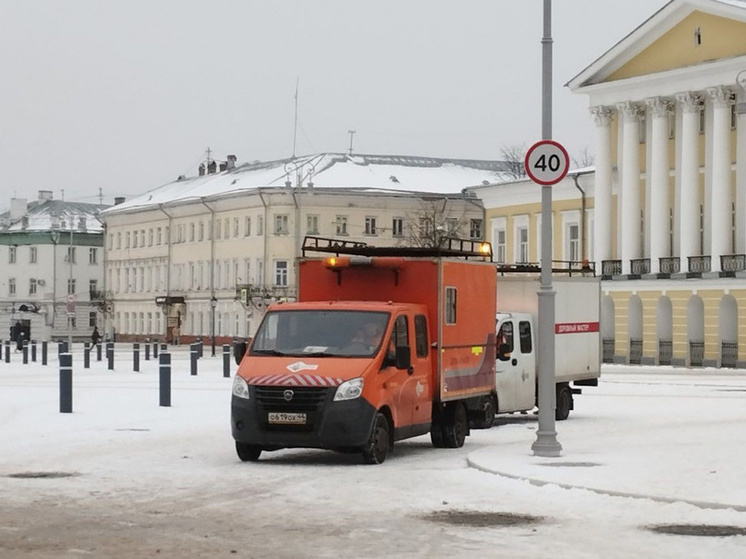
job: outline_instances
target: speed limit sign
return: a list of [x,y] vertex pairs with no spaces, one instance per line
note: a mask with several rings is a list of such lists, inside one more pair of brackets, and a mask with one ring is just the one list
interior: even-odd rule
[[524,161],[524,167],[529,177],[535,182],[541,185],[547,186],[555,184],[562,180],[566,175],[569,169],[569,157],[567,152],[563,146],[557,142],[550,140],[541,140],[533,145],[527,152]]

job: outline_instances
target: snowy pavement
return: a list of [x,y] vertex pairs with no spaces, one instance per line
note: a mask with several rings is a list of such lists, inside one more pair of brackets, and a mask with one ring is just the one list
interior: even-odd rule
[[[303,448],[264,454],[258,464],[241,464],[233,450],[229,423],[231,378],[223,378],[221,356],[200,359],[198,376],[190,376],[187,349],[181,348],[173,354],[172,407],[159,407],[158,363],[141,360],[141,373],[132,372],[131,351],[118,350],[115,371],[107,371],[105,360],[84,371],[79,354],[74,359],[73,414],[60,414],[56,351],[48,366],[21,363],[17,353],[10,365],[0,362],[0,557],[13,559],[75,557],[398,557],[568,557],[738,557],[746,547],[746,536],[708,538],[653,534],[651,525],[685,523],[694,525],[746,527],[746,491],[741,476],[746,462],[746,371],[605,367],[598,388],[584,388],[568,421],[557,423],[558,439],[564,448],[560,458],[537,458],[530,453],[537,425],[534,414],[502,416],[494,429],[473,432],[462,449],[433,449],[427,436],[400,442],[382,466],[361,466],[359,457]],[[478,528],[459,517],[460,513],[529,515],[538,519],[536,525]],[[451,525],[426,520],[432,515],[452,515],[463,524]]]

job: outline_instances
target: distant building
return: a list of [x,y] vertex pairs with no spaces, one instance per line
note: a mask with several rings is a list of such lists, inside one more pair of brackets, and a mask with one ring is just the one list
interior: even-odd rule
[[51,191],[39,191],[38,199],[29,203],[26,199],[12,198],[10,210],[0,215],[0,318],[0,322],[6,329],[0,336],[7,339],[10,330],[16,323],[20,323],[27,338],[40,340],[65,339],[70,335],[77,340],[88,339],[95,325],[102,326],[105,307],[102,290],[103,278],[103,230],[97,214],[107,206],[54,200]]
[[[268,302],[294,298],[296,294],[296,268],[304,236],[339,237],[375,245],[412,244],[448,235],[482,240],[484,232],[483,206],[479,200],[461,191],[466,187],[504,179],[504,162],[397,156],[353,155],[326,153],[302,157],[234,166],[235,158],[216,171],[215,166],[204,165],[199,176],[181,179],[112,207],[102,213],[106,228],[106,289],[111,292],[114,311],[109,327],[117,333],[117,339],[172,338],[178,326],[182,344],[198,337],[224,343],[235,337],[252,336]],[[242,291],[247,297],[244,305],[239,299]]]
[[[601,323],[605,360],[629,363],[727,367],[746,366],[746,136],[746,79],[746,55],[746,0],[672,0],[571,80],[568,85],[573,92],[588,95],[597,135],[595,168],[574,171],[553,189],[553,258],[557,260],[589,260],[603,280]],[[540,253],[540,188],[525,181],[472,189],[484,201],[490,238],[506,259],[539,261]]]

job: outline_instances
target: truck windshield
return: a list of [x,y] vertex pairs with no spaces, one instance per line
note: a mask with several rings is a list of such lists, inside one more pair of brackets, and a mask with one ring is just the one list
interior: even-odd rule
[[389,313],[380,312],[324,310],[301,310],[297,311],[279,311],[267,313],[256,334],[249,354],[257,356],[265,355],[335,357],[341,356],[352,357],[370,357],[376,354],[390,317]]

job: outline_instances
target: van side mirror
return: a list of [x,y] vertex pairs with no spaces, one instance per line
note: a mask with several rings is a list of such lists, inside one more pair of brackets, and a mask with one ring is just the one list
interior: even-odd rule
[[248,344],[245,342],[238,342],[233,345],[234,357],[235,361],[237,365],[240,365],[241,361],[246,353],[247,348]]
[[503,343],[498,346],[497,359],[502,361],[506,361],[510,359],[510,345],[506,343]]
[[411,368],[411,351],[409,346],[396,346],[395,363],[395,367],[400,370],[405,370]]

